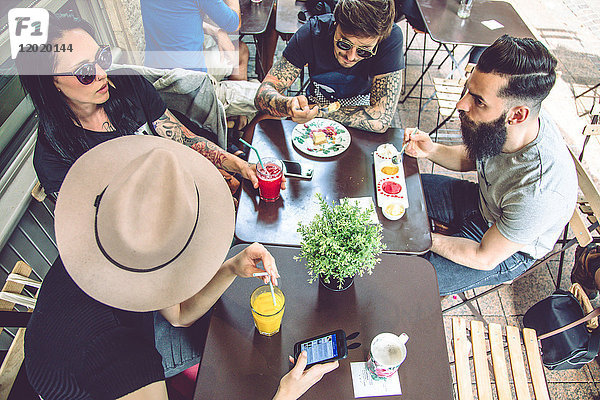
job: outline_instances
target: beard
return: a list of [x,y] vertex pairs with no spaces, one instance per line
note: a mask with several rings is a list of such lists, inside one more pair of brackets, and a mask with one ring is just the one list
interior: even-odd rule
[[505,120],[507,113],[506,111],[497,119],[490,122],[484,122],[476,123],[466,116],[465,111],[459,110],[459,115],[461,123],[461,130],[463,141],[466,147],[469,158],[475,161],[496,156],[501,153],[507,137],[507,130]]

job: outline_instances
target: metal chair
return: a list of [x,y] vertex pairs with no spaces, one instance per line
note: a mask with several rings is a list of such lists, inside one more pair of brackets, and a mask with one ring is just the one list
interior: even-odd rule
[[[457,78],[433,78],[435,92],[433,96],[438,104],[437,125],[429,134],[435,133],[435,141],[438,141],[439,133],[444,125],[449,122],[458,118],[456,106],[458,102],[462,97],[465,91],[465,85],[468,77],[475,68],[475,64],[469,63],[464,70],[464,77]],[[460,131],[454,135],[447,135],[447,138],[456,138],[458,142],[462,142]],[[442,118],[442,122],[440,124],[440,118]]]
[[590,111],[591,120],[590,123],[586,124],[584,128],[582,133],[585,137],[583,146],[579,157],[579,161],[582,161],[584,152],[586,147],[592,135],[600,135],[600,97],[594,99],[594,102]]

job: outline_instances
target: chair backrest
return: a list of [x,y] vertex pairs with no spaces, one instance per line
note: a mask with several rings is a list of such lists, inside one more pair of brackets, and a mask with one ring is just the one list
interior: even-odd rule
[[594,135],[600,135],[600,124],[598,120],[600,115],[600,98],[594,100],[594,102],[590,111],[591,121],[584,127],[583,134],[587,136]]
[[[14,311],[17,304],[26,307],[29,314],[35,306],[35,297],[27,294],[24,290],[25,286],[39,288],[42,283],[29,278],[33,268],[20,260],[14,267],[11,274],[9,274],[0,294],[0,311]],[[24,360],[24,341],[25,327],[20,327],[15,334],[7,353],[0,367],[0,400],[7,399]],[[7,327],[0,327],[0,334],[5,328]],[[11,331],[10,336],[14,336]]]
[[[507,326],[504,334],[500,325],[492,322],[488,326],[487,344],[484,325],[481,321],[471,321],[469,330],[466,319],[452,317],[453,344],[458,394],[458,400],[468,400],[473,399],[472,375],[475,374],[475,383],[478,399],[493,399],[487,348],[489,349],[493,371],[495,390],[498,400],[514,399],[510,384],[511,380],[514,385],[514,392],[517,400],[532,399],[529,384],[530,382],[536,400],[551,400],[548,390],[536,334],[534,330],[527,328],[523,329],[522,341],[518,327]],[[526,372],[528,366],[531,379],[529,383]],[[508,364],[505,352],[505,342],[508,349]],[[522,343],[525,349],[527,364],[525,364]],[[472,371],[469,361],[471,357],[473,361]],[[511,377],[508,373],[508,365],[510,365]],[[470,330],[470,340],[468,336]]]
[[[600,217],[600,192],[589,175],[572,151],[570,152],[575,164],[578,178],[578,184],[582,195],[578,199],[578,205],[570,221],[570,226],[576,238],[579,245],[584,247],[593,241],[592,233],[586,225],[596,223]],[[595,230],[600,233],[600,227]],[[584,220],[587,219],[588,223]]]

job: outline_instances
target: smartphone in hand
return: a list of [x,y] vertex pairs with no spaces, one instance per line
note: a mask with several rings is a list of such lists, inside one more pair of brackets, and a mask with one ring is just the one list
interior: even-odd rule
[[330,332],[297,342],[294,346],[294,356],[296,360],[302,351],[306,351],[308,357],[307,362],[307,366],[319,363],[325,363],[341,359],[346,358],[348,353],[346,335],[343,330],[335,330],[337,331]]

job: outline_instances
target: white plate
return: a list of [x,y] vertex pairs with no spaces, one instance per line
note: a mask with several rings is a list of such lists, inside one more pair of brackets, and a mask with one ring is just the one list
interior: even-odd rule
[[[337,122],[332,120],[320,118],[316,118],[304,124],[299,124],[294,127],[292,134],[292,143],[301,152],[314,157],[330,157],[338,155],[342,153],[350,146],[351,138],[349,131],[343,126]],[[334,133],[328,138],[327,142],[319,145],[314,145],[310,133],[315,130],[327,128],[332,126]]]
[[[398,167],[398,173],[391,175],[389,175],[382,172],[382,167],[394,165],[393,164],[390,157],[382,157],[376,152],[374,152],[375,182],[376,197],[378,206],[381,207],[385,217],[392,220],[401,218],[403,214],[397,215],[390,215],[385,211],[385,207],[392,203],[401,206],[406,210],[409,206],[406,184],[401,155]],[[399,184],[401,188],[400,192],[395,194],[390,194],[385,192],[382,187],[385,182],[393,182]]]

